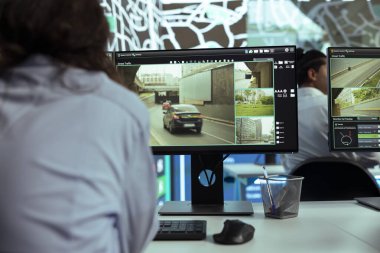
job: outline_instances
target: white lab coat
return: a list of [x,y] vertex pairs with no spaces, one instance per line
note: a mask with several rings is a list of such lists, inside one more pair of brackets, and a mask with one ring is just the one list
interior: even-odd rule
[[90,253],[94,252],[113,253],[139,253],[153,237],[158,226],[155,212],[156,202],[156,175],[149,142],[149,116],[146,108],[136,95],[110,80],[104,73],[72,68],[63,71],[48,58],[41,55],[35,55],[19,66],[0,76],[0,252],[69,253]]

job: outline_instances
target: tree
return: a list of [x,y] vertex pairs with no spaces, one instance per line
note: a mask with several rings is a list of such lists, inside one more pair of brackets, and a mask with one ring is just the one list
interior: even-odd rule
[[273,96],[262,96],[260,100],[263,105],[273,105],[274,101]]
[[249,100],[251,99],[249,99],[252,94],[252,91],[247,89],[248,90],[244,90],[244,97],[245,95],[247,102]]
[[375,88],[364,88],[362,89],[355,90],[354,89],[353,94],[355,98],[355,102],[358,103],[378,97],[379,97],[379,90]]
[[240,102],[244,101],[244,97],[240,94],[236,94],[235,96],[235,100]]
[[256,94],[257,94],[256,90],[251,90],[251,93],[254,100],[255,105],[256,103],[256,99],[257,101]]

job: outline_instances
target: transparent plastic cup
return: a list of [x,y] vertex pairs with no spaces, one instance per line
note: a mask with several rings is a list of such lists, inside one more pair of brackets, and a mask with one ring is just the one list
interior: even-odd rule
[[282,175],[274,175],[267,177],[260,177],[260,182],[261,192],[265,216],[268,217],[281,219],[290,218],[298,216],[299,205],[301,192],[302,184],[303,177],[298,176]]

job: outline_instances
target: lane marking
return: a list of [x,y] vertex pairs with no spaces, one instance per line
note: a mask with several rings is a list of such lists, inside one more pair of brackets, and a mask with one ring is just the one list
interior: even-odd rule
[[[210,136],[223,141],[227,143],[234,144],[236,143],[232,142],[231,142],[222,138],[216,136],[204,131],[201,132],[203,133]],[[218,145],[220,144],[216,144],[214,145]]]

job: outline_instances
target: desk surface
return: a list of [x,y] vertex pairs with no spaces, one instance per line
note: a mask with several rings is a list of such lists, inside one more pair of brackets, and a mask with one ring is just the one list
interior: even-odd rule
[[[317,253],[322,252],[347,253],[362,252],[371,253],[380,252],[380,212],[362,206],[353,201],[340,201],[336,202],[301,202],[299,216],[295,218],[281,220],[265,218],[261,204],[254,204],[255,216],[249,216],[161,216],[160,219],[202,219],[207,220],[207,239],[200,241],[155,241],[150,243],[144,253],[165,253],[174,252],[195,253],[226,252],[230,253],[234,251],[245,252],[286,253],[313,252]],[[212,238],[212,234],[221,232],[225,219],[239,219],[254,226],[256,230],[254,237],[250,242],[240,245],[227,246],[215,244]]]

